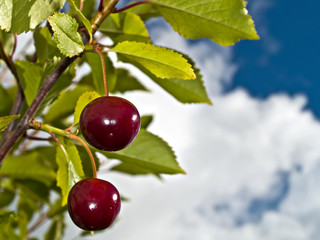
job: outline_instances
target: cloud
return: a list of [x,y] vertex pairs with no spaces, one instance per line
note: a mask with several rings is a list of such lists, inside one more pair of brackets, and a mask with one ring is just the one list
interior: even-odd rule
[[[109,238],[115,240],[128,238],[133,239],[203,240],[216,239],[222,240],[307,239],[313,232],[309,230],[315,223],[316,218],[312,221],[305,221],[309,213],[317,209],[317,192],[313,193],[315,177],[310,179],[309,174],[319,164],[320,151],[318,147],[320,143],[320,127],[310,112],[303,110],[306,100],[303,96],[290,97],[284,94],[275,95],[264,101],[252,99],[243,88],[216,99],[214,107],[199,106],[195,107],[178,107],[169,99],[161,98],[163,101],[150,101],[161,115],[152,126],[151,130],[159,135],[168,137],[177,152],[180,162],[189,175],[184,176],[167,176],[164,183],[150,177],[140,177],[134,178],[112,173],[102,174],[103,178],[111,180],[132,201],[124,204],[119,221],[112,229],[96,239]],[[302,190],[311,201],[301,207],[302,196],[298,193]],[[167,117],[176,113],[174,123]],[[146,103],[147,95],[143,101],[141,96],[136,101]],[[155,94],[156,99],[162,94]]]
[[[319,218],[319,191],[316,185],[319,181],[320,155],[320,124],[310,112],[304,109],[307,102],[306,97],[301,95],[291,97],[286,94],[274,94],[265,100],[255,99],[248,94],[245,89],[238,89],[223,95],[223,86],[231,80],[238,66],[232,62],[232,48],[223,48],[205,41],[191,42],[184,40],[166,26],[151,32],[158,45],[169,46],[189,54],[202,69],[214,103],[213,107],[201,105],[184,105],[179,103],[139,72],[133,71],[153,92],[152,94],[138,93],[126,94],[125,97],[132,101],[142,113],[155,113],[155,120],[152,124],[150,130],[167,140],[176,152],[179,161],[188,174],[184,176],[166,176],[163,183],[152,177],[133,177],[109,172],[101,173],[100,177],[112,181],[124,195],[132,200],[123,204],[119,221],[109,230],[90,239],[171,240],[271,240],[289,240],[315,239],[320,234],[317,229]],[[72,239],[77,229],[69,223],[68,234],[64,239]]]

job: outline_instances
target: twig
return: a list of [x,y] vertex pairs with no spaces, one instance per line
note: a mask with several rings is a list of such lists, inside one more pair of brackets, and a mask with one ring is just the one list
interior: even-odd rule
[[146,0],[147,1],[142,1],[136,2],[126,6],[127,7],[125,7],[118,9],[115,8],[112,12],[113,13],[118,13],[126,10],[139,5],[143,4],[147,4],[151,3],[150,1]]
[[23,239],[23,240],[27,240],[30,234],[34,231],[46,221],[48,217],[48,213],[44,213],[40,215],[40,216],[32,226],[28,229],[27,233]]

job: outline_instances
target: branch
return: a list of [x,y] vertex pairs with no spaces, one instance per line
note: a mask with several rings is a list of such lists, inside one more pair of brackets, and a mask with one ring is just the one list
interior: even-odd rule
[[146,4],[153,3],[147,0],[145,1],[141,1],[133,3],[127,6],[120,9],[116,9],[116,8],[111,12],[113,13],[117,13],[122,12],[133,7],[143,4]]
[[[17,140],[24,135],[28,127],[30,121],[34,116],[39,107],[44,100],[50,90],[64,71],[68,68],[70,64],[76,60],[77,56],[70,58],[64,58],[53,72],[52,74],[48,75],[45,79],[43,84],[39,90],[37,95],[24,115],[17,126],[14,130],[8,133],[8,137],[1,143],[0,148],[0,167],[1,167],[3,160]],[[102,11],[98,11],[94,16],[91,21],[93,31],[93,35],[96,32],[100,25],[103,21],[112,11],[119,0],[107,0],[104,5]],[[85,45],[89,42],[89,38],[88,34],[82,34],[84,45]]]
[[[12,57],[15,51],[17,42],[17,37],[15,33],[15,39],[11,57],[8,56],[5,52],[2,44],[0,40],[0,58],[4,60],[8,68],[14,76],[16,80],[18,88],[14,104],[13,105],[11,110],[10,115],[16,115],[21,113],[24,103],[25,99],[24,95],[19,79],[14,62],[13,63]],[[15,120],[10,123],[8,127],[3,134],[2,141],[2,142],[5,141],[8,136],[8,133],[13,130],[16,125],[18,121],[19,120]]]

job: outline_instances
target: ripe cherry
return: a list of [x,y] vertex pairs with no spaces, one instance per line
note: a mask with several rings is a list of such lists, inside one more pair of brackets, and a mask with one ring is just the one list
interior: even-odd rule
[[113,223],[117,216],[120,210],[121,202],[119,193],[115,187],[110,183],[104,180],[95,178],[89,178],[80,181],[73,186],[69,193],[68,200],[68,208],[69,214],[74,223],[79,227],[85,230],[92,231],[105,229]]
[[123,98],[112,96],[104,96],[94,100],[87,105],[82,112],[80,118],[80,129],[85,139],[93,146],[101,150],[108,151],[117,151],[126,147],[134,140],[140,129],[140,116],[135,106],[131,103]]

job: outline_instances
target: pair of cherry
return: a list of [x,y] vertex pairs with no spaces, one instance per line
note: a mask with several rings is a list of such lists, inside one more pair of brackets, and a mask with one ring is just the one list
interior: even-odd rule
[[[128,146],[134,139],[138,133],[140,128],[140,117],[138,112],[134,105],[123,98],[111,96],[104,96],[94,100],[87,105],[82,112],[80,119],[80,129],[87,142],[98,149],[106,151],[118,151]],[[68,209],[70,217],[77,226],[85,230],[91,231],[104,229],[110,226],[114,221],[120,210],[121,202],[119,193],[115,187],[110,183],[104,180],[95,178],[89,178],[80,181],[74,185],[69,194],[68,199]]]

